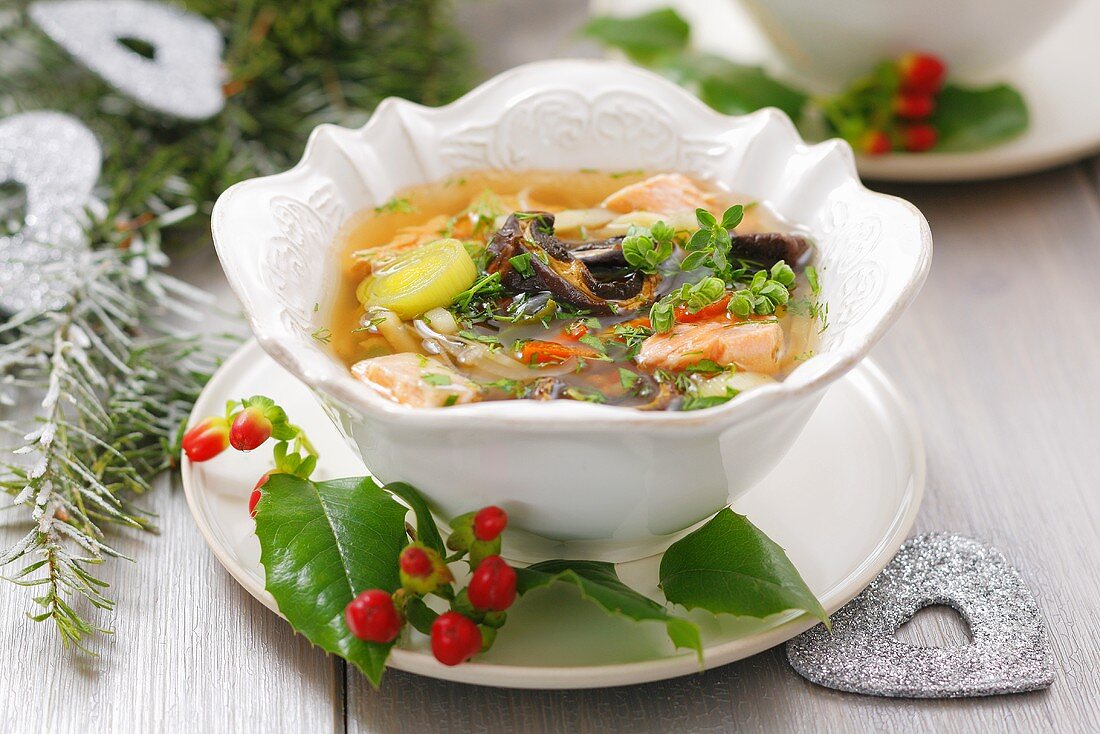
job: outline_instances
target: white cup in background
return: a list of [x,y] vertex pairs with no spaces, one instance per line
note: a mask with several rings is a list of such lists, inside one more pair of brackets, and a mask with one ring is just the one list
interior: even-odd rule
[[779,52],[799,72],[819,81],[844,82],[867,72],[876,62],[916,50],[931,52],[945,60],[953,74],[974,75],[993,72],[1023,54],[1053,26],[1078,0],[739,0],[745,9],[753,16]]

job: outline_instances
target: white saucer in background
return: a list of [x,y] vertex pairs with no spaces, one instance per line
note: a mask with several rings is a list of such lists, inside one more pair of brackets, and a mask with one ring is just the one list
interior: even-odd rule
[[[827,611],[833,612],[855,596],[890,561],[912,526],[922,497],[925,475],[925,455],[919,430],[908,406],[878,367],[867,361],[833,385],[781,466],[733,506],[783,546]],[[447,668],[433,659],[424,636],[416,632],[389,660],[394,668],[447,680],[501,687],[550,689],[604,687],[653,681],[699,672],[694,653],[677,652],[668,641],[662,624],[633,622],[608,615],[580,598],[571,586],[559,585],[533,592],[516,603],[492,650],[471,663]],[[188,503],[202,534],[221,563],[253,596],[275,611],[275,600],[265,591],[259,544],[246,505],[256,479],[271,466],[267,447],[247,454],[231,453],[202,464],[182,463],[182,479]],[[321,480],[367,473],[309,391],[251,341],[229,359],[209,382],[195,406],[193,418],[221,413],[227,400],[258,393],[268,394],[287,410],[292,421],[302,426],[322,454],[315,477]],[[816,623],[808,615],[790,612],[762,620],[692,613],[702,630],[706,669],[729,663],[780,644]],[[655,597],[660,556],[618,565],[622,581]]]
[[[914,182],[978,180],[1023,174],[1060,165],[1100,152],[1100,42],[1100,2],[1088,0],[1081,2],[1022,58],[1000,72],[979,78],[959,79],[961,83],[981,85],[1005,82],[1019,90],[1027,102],[1031,118],[1029,129],[1016,139],[982,151],[959,153],[894,153],[881,156],[857,156],[859,172],[864,179]],[[673,7],[691,23],[693,41],[698,48],[724,55],[741,62],[759,64],[775,71],[783,66],[748,14],[732,0],[593,0],[593,13],[631,16],[661,7]]]

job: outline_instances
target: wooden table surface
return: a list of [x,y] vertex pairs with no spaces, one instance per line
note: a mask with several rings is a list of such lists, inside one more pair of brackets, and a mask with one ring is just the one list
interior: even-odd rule
[[[914,403],[928,443],[928,484],[915,531],[950,530],[972,535],[1003,550],[1036,593],[1053,642],[1058,677],[1050,690],[1030,694],[952,701],[890,700],[840,693],[811,685],[790,670],[781,647],[699,675],[659,683],[601,690],[554,692],[512,691],[451,684],[391,671],[377,692],[356,672],[317,650],[239,587],[217,562],[196,529],[177,483],[166,479],[153,501],[163,531],[160,536],[128,536],[120,545],[138,563],[112,562],[105,573],[120,604],[112,620],[116,633],[93,658],[60,651],[51,629],[27,622],[28,596],[5,585],[0,599],[0,665],[5,683],[0,700],[6,732],[227,732],[590,731],[594,732],[861,731],[993,732],[1002,730],[1100,732],[1100,328],[1100,164],[1088,162],[1018,179],[971,185],[877,186],[915,202],[931,222],[936,248],[931,274],[919,299],[873,354]],[[231,303],[212,253],[176,263],[182,274]],[[943,615],[917,625],[916,637],[935,641],[951,635],[950,619]],[[8,543],[21,532],[12,513],[0,514],[0,542]],[[478,13],[498,12],[502,3],[486,0]]]

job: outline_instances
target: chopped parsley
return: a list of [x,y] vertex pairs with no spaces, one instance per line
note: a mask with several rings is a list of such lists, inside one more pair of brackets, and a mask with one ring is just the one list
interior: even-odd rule
[[628,359],[637,356],[643,342],[649,337],[653,335],[654,331],[647,327],[637,325],[617,324],[612,327],[613,334],[625,345]]
[[503,288],[499,271],[481,277],[469,288],[456,296],[452,302],[452,307],[458,311],[460,315],[471,310],[471,306],[499,296],[503,294]]
[[458,335],[466,339],[479,342],[490,346],[490,348],[498,348],[503,347],[498,337],[486,334],[483,334],[468,330],[461,330]]
[[383,204],[374,208],[374,212],[379,214],[394,213],[413,213],[417,211],[416,207],[406,198],[400,197],[394,197]]
[[816,297],[821,293],[818,273],[815,267],[810,265],[805,268],[804,272],[807,280],[810,286],[812,295]]
[[728,402],[738,395],[738,391],[728,388],[725,395],[711,396],[686,396],[682,402],[680,409],[683,411],[688,411],[704,409],[721,405]]
[[631,370],[620,368],[618,371],[620,384],[624,390],[629,392],[639,380],[639,375]]
[[437,373],[422,373],[421,378],[425,383],[436,386],[444,386],[451,385],[452,381],[450,377],[446,375]]
[[598,404],[607,402],[607,398],[601,391],[589,388],[583,388],[574,386],[570,386],[565,389],[562,394],[570,399]]
[[684,368],[684,372],[704,374],[716,374],[727,371],[728,368],[717,363],[709,359],[702,359],[697,362]]
[[478,383],[483,390],[499,390],[507,393],[511,393],[515,398],[520,398],[525,397],[528,388],[527,384],[519,380],[503,378],[494,381]]
[[458,398],[457,394],[451,394],[446,397],[444,403],[444,407],[449,407],[455,405],[457,402]]
[[532,254],[526,252],[509,258],[509,262],[520,276],[526,278],[534,275],[534,271],[531,265]]

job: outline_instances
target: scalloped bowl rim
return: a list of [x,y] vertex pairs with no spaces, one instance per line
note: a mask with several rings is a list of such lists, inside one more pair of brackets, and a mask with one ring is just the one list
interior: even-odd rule
[[[487,422],[499,425],[536,425],[542,430],[557,428],[564,430],[607,430],[643,424],[652,429],[663,424],[680,430],[728,425],[762,413],[781,403],[812,394],[838,379],[860,362],[915,298],[929,273],[933,245],[930,230],[924,215],[909,201],[868,189],[860,180],[851,146],[839,138],[812,144],[805,142],[786,113],[770,107],[742,116],[720,114],[685,90],[662,77],[616,60],[560,59],[523,64],[496,75],[455,100],[441,107],[430,107],[392,96],[381,101],[365,124],[355,129],[324,122],[312,130],[299,162],[286,171],[242,181],[230,186],[216,201],[210,222],[218,258],[243,309],[253,334],[265,352],[311,388],[338,399],[343,405],[381,419],[399,418],[404,424],[438,424],[449,421],[462,427]],[[606,67],[666,87],[666,92],[681,95],[685,104],[695,107],[693,113],[730,124],[764,118],[763,126],[778,126],[792,142],[794,154],[821,151],[840,154],[846,182],[855,184],[860,194],[899,204],[915,215],[920,227],[920,254],[908,281],[873,328],[858,336],[851,344],[810,357],[782,381],[752,390],[723,405],[700,411],[641,411],[633,407],[600,405],[577,401],[490,401],[453,406],[445,410],[411,407],[390,401],[355,380],[335,356],[316,349],[304,357],[270,332],[261,316],[249,307],[251,297],[235,274],[236,264],[219,240],[219,230],[234,197],[249,187],[276,184],[280,179],[314,169],[320,139],[328,132],[353,133],[366,140],[380,121],[402,109],[412,111],[430,122],[430,117],[470,104],[518,76],[548,67],[579,66]],[[825,360],[830,363],[809,378],[792,384],[791,377]],[[328,360],[341,370],[331,377],[310,366],[318,359]]]

